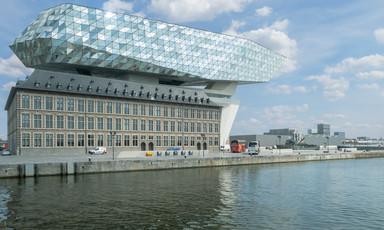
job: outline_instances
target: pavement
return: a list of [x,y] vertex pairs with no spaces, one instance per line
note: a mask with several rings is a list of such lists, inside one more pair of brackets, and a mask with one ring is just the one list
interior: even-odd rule
[[[147,159],[150,160],[180,159],[185,158],[197,158],[230,157],[238,156],[245,157],[253,157],[245,153],[235,153],[225,152],[227,153],[219,152],[214,153],[209,153],[204,155],[194,156],[160,156],[142,157],[120,158],[116,153],[113,160],[113,155],[109,153],[104,155],[92,155],[88,154],[80,155],[63,155],[35,156],[27,156],[29,155],[18,156],[14,155],[10,156],[0,156],[0,164],[14,164],[37,163],[44,163],[67,162],[86,162],[90,160],[93,161],[98,161],[139,160]],[[258,156],[291,155],[296,155],[331,154],[340,154],[344,152],[334,150],[330,150],[329,153],[325,152],[322,150],[294,150],[293,153],[284,153],[283,151],[279,153],[273,153],[273,150],[262,150]],[[361,153],[364,151],[355,151],[353,153]]]

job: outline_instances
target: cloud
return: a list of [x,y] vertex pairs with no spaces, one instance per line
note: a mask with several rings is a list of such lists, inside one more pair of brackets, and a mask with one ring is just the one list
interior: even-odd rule
[[151,12],[156,13],[162,15],[166,17],[168,21],[176,22],[178,23],[182,22],[205,21],[214,19],[218,15],[223,13],[234,12],[242,12],[247,4],[253,0],[212,0],[208,1],[204,0],[152,0],[149,9]]
[[380,28],[376,30],[375,29],[374,34],[376,39],[378,43],[383,43],[384,45],[384,28]]
[[103,5],[102,9],[113,12],[117,12],[121,13],[128,12],[132,12],[133,10],[133,3],[131,2],[127,2],[120,0],[108,0],[108,1],[103,3]]
[[330,118],[345,118],[347,117],[343,114],[323,114],[323,117]]
[[14,81],[10,82],[9,82],[3,85],[1,89],[1,91],[10,91],[11,88],[16,85],[16,82],[12,82]]
[[261,16],[269,16],[272,12],[272,8],[265,6],[259,9],[256,9],[256,15]]
[[354,58],[349,58],[345,59],[340,63],[339,63],[333,67],[328,67],[325,69],[325,73],[330,74],[338,73],[351,72],[359,72],[365,69],[376,68],[384,68],[384,56],[377,54],[373,54],[375,55],[365,56],[363,57],[358,59]]
[[30,74],[33,70],[34,69],[26,68],[24,65],[17,57],[14,53],[10,58],[6,59],[0,58],[0,74],[6,75],[6,76],[14,78],[23,77],[26,75]]
[[278,94],[290,94],[294,92],[304,93],[308,92],[308,91],[305,86],[297,86],[295,87],[287,85],[280,85],[276,86],[268,86],[268,90],[273,93]]
[[358,85],[357,87],[361,89],[379,89],[379,85],[375,83],[371,84],[366,84]]
[[335,101],[341,99],[345,97],[345,93],[349,88],[349,83],[343,76],[338,79],[333,78],[329,75],[321,75],[319,76],[311,76],[304,79],[307,80],[315,80],[319,83],[324,87],[324,91],[323,93],[325,98],[330,101]]
[[357,73],[356,76],[357,78],[367,80],[371,80],[384,79],[384,71],[371,71],[369,72],[365,72]]
[[297,54],[298,50],[296,41],[290,38],[285,31],[289,24],[289,20],[286,19],[282,21],[275,21],[271,26],[243,32],[237,32],[238,29],[246,24],[245,22],[237,21],[232,21],[231,26],[222,33],[226,34],[241,37],[251,40],[274,51],[287,57],[286,61],[280,69],[279,74],[286,72],[291,72],[297,69],[297,62],[293,59]]

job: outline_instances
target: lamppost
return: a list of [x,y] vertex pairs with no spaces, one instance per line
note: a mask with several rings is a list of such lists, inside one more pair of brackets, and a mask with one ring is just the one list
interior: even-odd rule
[[278,146],[279,152],[279,156],[281,153],[281,148],[280,150],[281,146],[281,135],[276,136],[279,138],[279,148]]
[[204,150],[204,145],[206,137],[205,134],[201,134],[201,136],[203,139],[203,158],[205,157],[204,153],[205,155]]
[[116,136],[116,131],[111,131],[110,133],[112,137],[113,151],[113,161],[114,159],[114,143],[115,145],[114,140],[114,136]]
[[329,152],[329,136],[326,136],[328,145],[328,154]]

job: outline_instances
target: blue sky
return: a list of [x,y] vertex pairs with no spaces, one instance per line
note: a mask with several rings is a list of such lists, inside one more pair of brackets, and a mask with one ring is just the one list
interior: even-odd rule
[[[107,1],[87,0],[55,0],[14,0],[2,2],[0,10],[0,105],[3,109],[11,87],[18,79],[22,79],[32,71],[23,66],[8,47],[12,42],[35,18],[43,10],[59,4],[69,2],[81,5],[132,14],[207,30],[247,38],[286,56],[287,60],[278,75],[265,84],[240,85],[235,96],[241,103],[231,134],[259,134],[275,128],[294,128],[306,134],[308,128],[316,128],[317,123],[330,123],[332,132],[345,131],[347,137],[367,136],[379,138],[384,136],[384,13],[384,1],[380,0],[263,0],[139,0],[133,1],[111,0]],[[7,113],[2,109],[0,113],[0,138],[7,139]]]

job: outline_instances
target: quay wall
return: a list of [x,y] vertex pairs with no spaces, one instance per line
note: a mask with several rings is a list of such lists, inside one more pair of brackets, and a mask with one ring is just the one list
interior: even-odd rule
[[75,175],[93,173],[120,172],[129,171],[159,170],[206,167],[244,165],[278,163],[299,162],[312,161],[335,160],[351,159],[374,158],[379,158],[384,157],[384,152],[368,152],[364,153],[351,153],[329,154],[283,155],[261,156],[240,156],[199,158],[159,158],[151,157],[140,159],[124,159],[105,161],[62,162],[40,163],[7,164],[0,165],[0,178],[17,177],[33,177],[53,175]]

